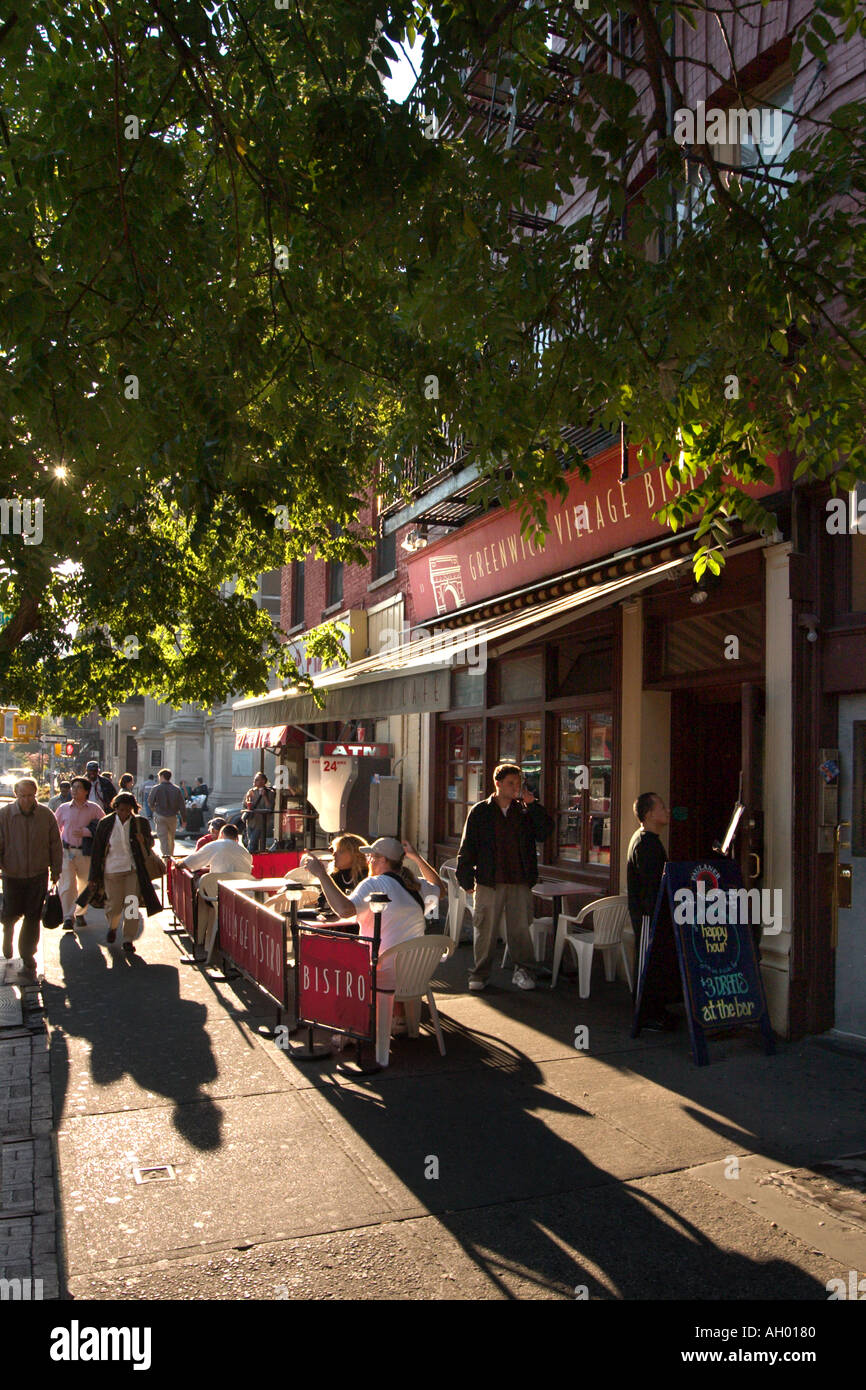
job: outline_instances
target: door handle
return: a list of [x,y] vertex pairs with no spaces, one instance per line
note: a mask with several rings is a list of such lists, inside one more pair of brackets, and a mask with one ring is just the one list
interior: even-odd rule
[[748,851],[748,858],[754,858],[756,865],[756,870],[754,874],[749,874],[750,881],[751,880],[759,878],[761,874],[761,860],[759,855],[753,851]]

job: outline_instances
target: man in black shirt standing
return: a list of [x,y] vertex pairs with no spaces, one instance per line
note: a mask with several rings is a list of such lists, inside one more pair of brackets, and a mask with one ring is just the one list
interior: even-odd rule
[[[644,792],[634,802],[634,814],[641,824],[630,841],[627,859],[628,906],[635,937],[635,961],[634,990],[636,995],[643,920],[652,918],[667,856],[659,834],[669,823],[669,814],[664,801],[653,792]],[[676,1017],[666,1012],[665,1005],[677,997],[675,950],[669,916],[662,909],[656,928],[653,978],[642,997],[641,1026],[655,1031],[676,1027]]]
[[530,926],[533,911],[531,889],[538,882],[537,843],[547,838],[554,823],[523,779],[521,768],[508,762],[494,768],[494,793],[471,808],[465,822],[457,857],[456,878],[466,892],[474,892],[473,922],[474,964],[468,983],[469,991],[485,990],[492,968],[500,919],[504,916],[508,948],[514,964],[513,985],[522,990],[535,989],[534,958]]

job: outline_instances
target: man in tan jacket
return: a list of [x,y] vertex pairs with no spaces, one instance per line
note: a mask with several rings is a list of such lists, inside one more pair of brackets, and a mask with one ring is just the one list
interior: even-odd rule
[[25,778],[16,783],[14,789],[16,800],[0,808],[0,869],[3,886],[2,931],[4,956],[8,961],[13,956],[13,935],[16,922],[23,917],[18,946],[25,972],[35,983],[36,977],[36,948],[40,937],[41,916],[50,873],[52,880],[58,881],[62,868],[62,849],[60,833],[54,814],[45,806],[37,803],[37,784],[33,779]]

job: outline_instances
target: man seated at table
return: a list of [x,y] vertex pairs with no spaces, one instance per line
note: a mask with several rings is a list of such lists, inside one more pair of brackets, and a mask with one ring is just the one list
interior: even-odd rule
[[188,855],[182,862],[184,867],[193,872],[199,870],[222,873],[241,871],[252,874],[253,863],[251,854],[239,841],[239,831],[235,825],[225,824],[220,831],[217,839]]

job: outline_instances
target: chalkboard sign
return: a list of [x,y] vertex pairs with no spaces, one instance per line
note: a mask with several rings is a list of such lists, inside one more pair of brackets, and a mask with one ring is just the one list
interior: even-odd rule
[[644,962],[638,987],[632,1033],[636,1037],[641,1028],[641,1004],[647,987],[662,967],[664,935],[673,931],[694,1058],[698,1066],[709,1063],[705,1032],[756,1025],[760,1028],[768,1055],[776,1051],[751,928],[760,921],[762,898],[759,889],[745,890],[738,863],[728,858],[710,858],[697,862],[668,862],[665,866],[644,955]]

